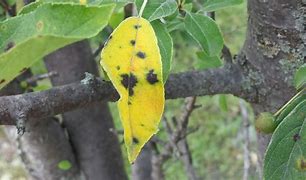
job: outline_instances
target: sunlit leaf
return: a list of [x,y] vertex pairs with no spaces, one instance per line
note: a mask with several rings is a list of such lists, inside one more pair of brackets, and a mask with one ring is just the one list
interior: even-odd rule
[[104,48],[101,55],[101,64],[105,70],[120,95],[120,99],[118,102],[118,106],[122,123],[124,128],[124,139],[128,154],[129,161],[134,162],[141,149],[150,138],[154,134],[158,131],[158,125],[160,121],[164,106],[164,92],[162,70],[161,56],[159,50],[158,43],[153,29],[149,22],[143,18],[131,17],[122,22],[112,34]]
[[44,56],[57,49],[71,43],[87,38],[93,37],[107,25],[110,15],[114,9],[114,5],[110,5],[95,7],[90,7],[78,5],[64,4],[45,4],[40,6],[32,12],[24,15],[11,18],[6,21],[0,23],[0,88],[4,87],[9,82]]
[[30,12],[34,10],[38,7],[43,4],[52,3],[56,3],[75,4],[84,4],[86,1],[86,4],[90,6],[109,5],[116,5],[115,9],[118,10],[123,7],[127,4],[133,2],[133,0],[85,0],[87,1],[83,0],[40,0],[31,3],[24,7],[23,7],[19,13],[20,14],[25,14]]

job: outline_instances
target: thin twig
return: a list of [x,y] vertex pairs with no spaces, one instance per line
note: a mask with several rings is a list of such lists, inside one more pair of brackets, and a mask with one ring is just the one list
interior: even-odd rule
[[229,49],[226,45],[224,45],[222,50],[222,54],[223,58],[226,63],[232,63],[233,62],[232,59],[232,55]]
[[180,136],[180,138],[183,140],[178,140],[177,145],[179,150],[181,154],[180,158],[182,161],[184,165],[187,176],[189,180],[196,180],[198,179],[192,162],[192,157],[187,140],[187,128],[189,123],[190,117],[192,113],[198,106],[195,106],[196,101],[196,97],[190,97],[185,99],[186,103],[181,115],[179,119],[179,124],[181,129]]
[[44,74],[42,74],[36,75],[31,77],[27,79],[26,80],[27,83],[30,84],[37,83],[35,82],[39,81],[49,78],[59,75],[57,74],[59,73],[52,71]]
[[243,180],[248,180],[249,178],[250,162],[250,158],[249,154],[250,152],[249,147],[250,143],[249,130],[250,122],[248,112],[244,101],[243,100],[239,100],[240,107],[242,119],[243,120],[243,124],[244,142],[244,165]]
[[172,119],[172,127],[165,117],[164,119],[164,125],[167,132],[169,141],[162,147],[164,147],[160,153],[154,155],[153,160],[154,160],[152,164],[154,170],[155,169],[159,171],[153,171],[154,174],[151,176],[154,177],[163,178],[162,167],[165,162],[174,154],[176,154],[178,158],[182,160],[184,164],[188,178],[192,180],[196,180],[197,178],[194,168],[192,164],[192,158],[191,153],[189,149],[186,137],[188,133],[191,133],[187,129],[190,117],[192,113],[196,108],[201,107],[195,105],[196,97],[189,97],[185,99],[185,104],[183,107],[182,112],[179,118],[177,120],[174,116]]
[[99,44],[99,46],[95,51],[94,50],[93,57],[97,57],[101,52],[104,47],[104,43]]

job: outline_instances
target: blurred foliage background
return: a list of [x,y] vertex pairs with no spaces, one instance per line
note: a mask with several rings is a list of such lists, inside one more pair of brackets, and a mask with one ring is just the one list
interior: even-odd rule
[[[190,119],[190,127],[197,127],[197,131],[189,135],[187,139],[192,153],[193,161],[195,167],[198,175],[203,179],[241,179],[243,171],[243,145],[244,143],[243,126],[239,104],[239,99],[229,95],[218,95],[210,97],[199,97],[196,104],[202,106],[195,110]],[[224,36],[225,43],[234,55],[238,53],[243,44],[246,30],[247,16],[246,1],[243,4],[220,10],[216,12],[216,22],[220,27]],[[27,179],[27,177],[15,146],[9,142],[15,140],[6,138],[2,128],[0,132],[0,180],[16,180]],[[198,49],[193,41],[188,34],[177,31],[171,32],[174,42],[174,55],[172,69],[172,73],[181,72],[195,69],[197,61],[197,57],[196,53]],[[167,180],[187,179],[182,163],[175,158],[173,158],[165,164],[166,176]],[[254,126],[250,126],[250,139],[251,179],[257,179],[256,132],[255,134]],[[169,100],[166,104],[165,117],[169,119],[180,114],[180,111],[184,101],[181,99],[176,100]],[[110,107],[112,111],[115,123],[118,130],[122,130],[119,117],[115,103],[110,103]],[[46,73],[42,60],[32,67],[33,74],[41,74]],[[39,81],[39,86],[34,89],[37,91],[50,88],[50,84],[49,80]],[[93,51],[98,47],[102,36],[106,37],[102,32],[99,36],[91,40]],[[127,160],[123,150],[127,173],[131,175],[131,167]],[[162,139],[166,140],[164,129],[161,124],[161,130],[158,136]],[[254,120],[254,116],[250,107],[248,106],[249,117],[252,123]],[[121,135],[119,140],[123,141]]]

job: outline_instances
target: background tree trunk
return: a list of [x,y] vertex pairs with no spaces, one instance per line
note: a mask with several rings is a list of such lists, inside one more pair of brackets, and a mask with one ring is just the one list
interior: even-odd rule
[[[275,112],[287,101],[292,97],[295,92],[293,85],[293,75],[297,69],[299,67],[306,62],[305,55],[306,49],[305,17],[306,2],[301,0],[248,0],[248,13],[249,11],[248,27],[245,44],[241,52],[238,57],[238,61],[246,75],[246,81],[253,85],[257,91],[257,102],[252,104],[256,114],[263,111]],[[261,164],[267,145],[270,140],[270,135],[264,135],[259,133],[258,136],[260,160]],[[245,88],[250,88],[250,85],[246,83]]]
[[[114,133],[109,130],[114,128],[114,126],[111,115],[106,102],[97,102],[87,107],[69,112],[63,114],[63,125],[67,128],[69,136],[79,164],[82,171],[84,172],[86,179],[91,180],[108,179],[117,180],[122,180],[127,179],[125,172],[119,144],[118,140]],[[52,84],[56,86],[62,85],[79,81],[84,78],[84,73],[89,72],[97,76],[99,75],[98,70],[91,51],[88,41],[81,41],[63,48],[49,55],[45,59],[45,63],[48,71],[56,71],[58,76],[51,78]]]
[[136,160],[134,165],[132,165],[132,179],[135,180],[152,180],[151,173],[152,175],[152,152],[153,154],[151,147],[150,149],[150,144],[146,144],[140,153],[137,159]]
[[[26,125],[26,131],[24,135],[17,138],[16,127],[6,127],[5,131],[7,135],[12,142],[15,143],[20,155],[23,162],[31,178],[39,180],[43,179],[47,180],[62,179],[60,178],[69,179],[79,179],[79,169],[76,162],[75,157],[67,137],[64,131],[59,123],[56,119],[51,117],[51,118],[42,119],[38,120],[27,120]],[[30,71],[26,71],[25,73],[17,78],[6,87],[0,93],[1,96],[5,95],[9,95],[20,94],[24,92],[20,85],[20,81],[22,81],[26,78],[33,76]],[[68,170],[63,170],[58,167],[58,164],[64,160],[68,160],[72,167]]]

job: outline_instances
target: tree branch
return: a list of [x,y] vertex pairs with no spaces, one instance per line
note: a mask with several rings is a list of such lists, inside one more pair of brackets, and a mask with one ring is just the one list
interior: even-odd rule
[[[119,96],[113,86],[108,82],[93,78],[88,80],[57,87],[44,91],[28,93],[19,95],[0,97],[0,125],[15,125],[15,122],[18,118],[17,114],[25,114],[27,119],[38,119],[48,117],[86,106],[94,102],[101,101],[114,101],[118,100]],[[235,65],[228,65],[223,68],[204,71],[195,71],[176,74],[172,74],[169,78],[165,86],[166,99],[173,99],[194,96],[198,96],[230,93],[251,100],[253,99],[251,91],[244,90],[244,78],[240,72],[240,69]]]
[[249,133],[250,121],[248,111],[246,105],[244,101],[240,99],[239,101],[240,111],[241,109],[241,114],[243,122],[243,126],[244,142],[244,161],[243,180],[247,180],[249,179],[250,169],[250,131]]

